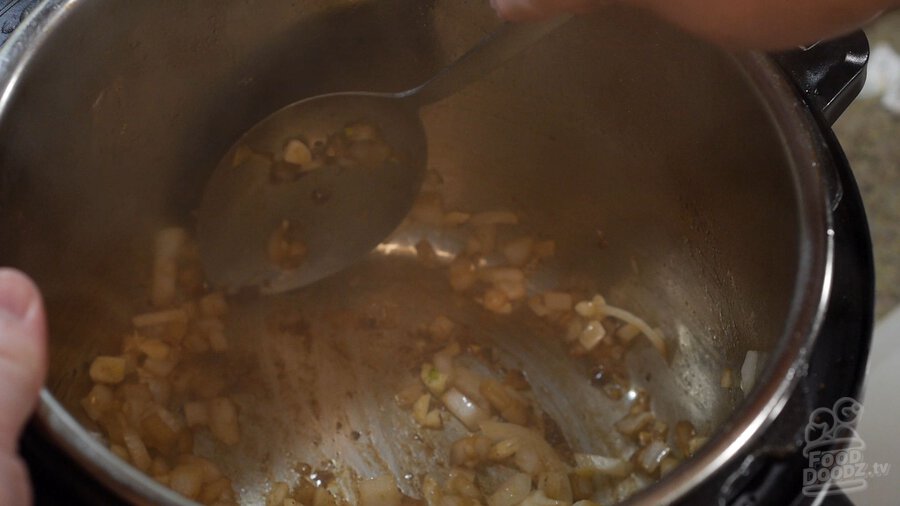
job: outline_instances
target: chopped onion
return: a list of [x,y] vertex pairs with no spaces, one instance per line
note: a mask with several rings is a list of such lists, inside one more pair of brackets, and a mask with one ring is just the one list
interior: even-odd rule
[[707,437],[702,437],[698,436],[691,439],[688,443],[688,455],[691,456],[695,454],[700,448],[708,442],[709,438]]
[[300,140],[296,139],[291,139],[285,146],[282,157],[285,162],[295,165],[304,166],[309,165],[313,159],[312,152],[306,144]]
[[554,471],[541,474],[538,478],[538,489],[544,493],[548,498],[558,500],[570,504],[573,500],[573,493],[569,477],[565,472]]
[[663,442],[658,440],[654,440],[637,454],[637,463],[646,473],[653,474],[659,467],[662,461],[670,453],[670,448]]
[[160,421],[165,424],[167,428],[173,432],[180,432],[184,427],[183,422],[173,413],[163,407],[158,407],[156,411],[156,416],[159,417]]
[[556,452],[542,436],[532,430],[515,424],[493,421],[483,421],[480,425],[482,434],[496,442],[505,441],[511,439],[517,439],[519,448],[516,453],[517,457],[524,448],[529,447],[536,452],[545,470],[550,471],[561,471],[566,469]]
[[624,435],[629,436],[633,436],[653,422],[655,418],[651,412],[647,411],[643,411],[635,414],[630,414],[618,421],[615,425],[618,431]]
[[618,501],[624,501],[640,489],[640,485],[635,478],[635,474],[633,474],[622,480],[616,485],[614,490],[615,496]]
[[92,363],[89,369],[89,375],[93,381],[97,383],[116,384],[121,383],[125,377],[126,364],[125,359],[121,357],[103,356],[98,356]]
[[574,318],[569,321],[566,327],[565,342],[572,342],[578,339],[584,329],[584,323],[582,319],[578,318]]
[[381,133],[378,127],[373,124],[365,122],[357,122],[344,128],[344,133],[350,141],[355,142],[381,140]]
[[155,359],[164,359],[168,357],[171,347],[160,339],[148,339],[138,344],[138,349],[148,357]]
[[675,458],[670,455],[664,458],[660,464],[660,475],[664,476],[676,468],[680,464],[679,460]]
[[651,343],[659,352],[664,358],[667,354],[667,350],[665,342],[658,331],[653,329],[643,320],[632,313],[623,309],[608,305],[602,297],[597,295],[590,301],[583,301],[576,304],[575,308],[577,313],[585,318],[589,318],[593,317],[599,319],[606,317],[613,317],[632,325],[638,328],[648,339]]
[[641,333],[641,330],[636,326],[630,323],[627,323],[619,328],[616,333],[618,337],[623,344],[627,345],[637,336]]
[[413,405],[413,415],[415,420],[422,426],[426,428],[439,429],[443,426],[443,422],[439,410],[430,410],[431,395],[426,393],[421,396]]
[[417,399],[424,393],[422,383],[416,382],[409,384],[398,392],[395,396],[395,400],[400,407],[407,407],[412,406]]
[[534,476],[544,471],[544,466],[539,453],[533,446],[527,443],[521,443],[513,459],[514,464],[522,471]]
[[525,276],[521,269],[508,267],[498,268],[500,267],[482,270],[480,276],[485,280],[493,284],[493,288],[502,292],[508,300],[519,300],[526,296]]
[[529,475],[522,473],[516,473],[501,484],[487,499],[488,506],[514,506],[519,504],[526,499],[531,491],[532,480]]
[[449,473],[445,488],[449,493],[470,498],[477,498],[482,495],[475,483],[475,475],[474,471],[458,468],[454,468]]
[[755,384],[759,359],[759,351],[751,350],[746,353],[744,361],[741,368],[741,381],[740,386],[745,395],[748,395]]
[[110,410],[114,407],[114,394],[111,388],[102,384],[95,384],[86,397],[82,400],[81,404],[85,411],[92,420],[97,421],[102,417],[104,413]]
[[487,458],[492,446],[490,439],[482,436],[469,436],[458,440],[451,445],[450,452],[450,459],[451,465],[470,468],[474,468]]
[[452,379],[453,371],[454,370],[453,359],[460,353],[461,349],[457,342],[453,342],[434,355],[434,364],[435,368]]
[[174,324],[186,324],[189,320],[187,312],[181,307],[176,309],[166,310],[149,313],[140,314],[132,318],[132,324],[139,329],[146,327]]
[[587,323],[584,327],[578,338],[580,344],[588,351],[597,346],[606,335],[606,329],[599,321],[593,320]]
[[481,407],[488,409],[490,405],[487,399],[481,393],[481,386],[486,378],[464,367],[456,366],[453,370],[453,383],[455,387]]
[[168,376],[177,365],[179,361],[177,357],[172,356],[165,359],[148,358],[143,361],[142,369],[155,375],[162,378]]
[[689,446],[690,441],[696,436],[696,430],[692,423],[686,420],[682,420],[675,424],[675,433],[674,438],[676,446],[683,456],[688,456],[691,454]]
[[527,402],[516,392],[512,389],[493,379],[487,379],[481,383],[479,391],[488,401],[501,415],[508,422],[520,425],[525,425],[528,423],[529,413]]
[[232,166],[236,167],[242,164],[256,154],[246,145],[241,144],[235,149],[232,161]]
[[448,387],[449,381],[449,375],[442,372],[433,365],[427,363],[422,365],[420,376],[426,387],[436,396],[444,393]]
[[441,398],[444,404],[451,413],[456,417],[470,430],[474,431],[478,429],[480,423],[490,418],[490,413],[479,406],[453,387],[445,392]]
[[569,476],[574,498],[589,497],[593,497],[595,493],[595,487],[594,478],[595,472],[589,469],[575,469]]
[[494,268],[484,269],[478,274],[482,279],[495,285],[499,285],[505,283],[524,283],[525,279],[524,273],[521,269],[514,267],[492,267]]
[[284,219],[271,233],[266,245],[267,249],[268,260],[281,270],[290,271],[299,268],[305,260],[308,253],[308,248],[303,238],[303,226],[295,220]]
[[551,499],[545,496],[542,491],[536,491],[519,504],[522,506],[568,506],[569,503],[563,501]]
[[202,479],[203,471],[199,467],[187,464],[183,464],[175,467],[170,474],[169,487],[180,494],[190,499],[196,499],[200,493],[202,485]]
[[[222,477],[205,484],[198,498],[198,502],[205,504],[213,504],[219,501],[231,504],[234,500],[231,482],[226,477]],[[285,506],[297,506],[290,504],[291,498],[286,498],[282,504]]]
[[577,314],[585,318],[590,318],[595,316],[595,309],[593,303],[589,301],[579,301],[575,306],[575,310]]
[[204,458],[190,454],[185,454],[178,457],[178,464],[186,464],[196,467],[201,470],[202,476],[202,481],[205,483],[213,481],[221,477],[222,473],[214,463]]
[[132,464],[141,471],[147,471],[152,463],[150,455],[144,443],[141,438],[135,430],[126,426],[123,430],[122,437]]
[[582,454],[576,453],[574,456],[576,467],[581,470],[588,470],[596,472],[606,476],[621,478],[628,476],[633,470],[631,463],[626,460],[593,454]]
[[482,300],[482,305],[488,310],[498,314],[510,314],[513,308],[505,292],[495,288],[490,288],[485,291]]
[[519,445],[519,438],[511,438],[509,439],[503,440],[495,444],[491,449],[488,456],[491,460],[498,461],[504,460],[514,455],[518,451]]
[[422,483],[422,496],[428,505],[438,505],[441,497],[441,493],[440,488],[436,480],[430,475],[426,475]]
[[445,214],[443,218],[443,224],[446,226],[456,226],[464,224],[470,220],[471,216],[469,213],[467,213],[456,211],[452,211]]
[[503,247],[502,252],[510,264],[516,266],[522,266],[526,264],[531,256],[534,244],[534,238],[527,236],[515,239],[509,242]]
[[659,352],[664,358],[667,354],[667,348],[665,342],[661,336],[656,330],[652,329],[643,320],[632,313],[622,309],[607,305],[603,305],[601,310],[605,315],[614,317],[638,327],[651,343]]

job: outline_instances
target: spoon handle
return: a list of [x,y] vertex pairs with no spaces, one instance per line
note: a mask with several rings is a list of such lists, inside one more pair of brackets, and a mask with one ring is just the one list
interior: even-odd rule
[[454,62],[444,68],[433,77],[421,85],[402,93],[402,97],[412,102],[418,108],[440,100],[457,92],[475,81],[479,80],[569,20],[573,16],[566,14],[549,20],[533,23],[515,23],[505,22],[501,27],[482,38],[476,45]]

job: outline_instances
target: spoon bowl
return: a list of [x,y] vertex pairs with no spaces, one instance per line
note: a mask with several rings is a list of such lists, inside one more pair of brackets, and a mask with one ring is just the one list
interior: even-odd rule
[[[391,95],[360,93],[337,93],[309,98],[279,110],[251,129],[225,155],[209,181],[198,211],[198,235],[207,276],[218,286],[232,288],[256,286],[264,293],[280,292],[309,284],[340,270],[374,247],[399,224],[408,212],[421,184],[427,157],[427,144],[424,130],[416,110]],[[375,168],[332,166],[301,173],[295,179],[279,181],[273,178],[273,170],[282,162],[280,154],[291,140],[301,140],[310,147],[327,141],[328,136],[355,123],[377,124],[382,137],[395,151],[394,160]],[[273,261],[269,244],[287,222],[291,232],[306,251],[295,268],[284,268]]]
[[[411,208],[425,174],[427,158],[427,139],[417,109],[450,95],[489,73],[570,19],[568,15],[540,23],[516,25],[506,23],[424,84],[400,93],[349,92],[320,95],[290,104],[262,120],[241,137],[219,162],[206,186],[197,214],[197,234],[206,277],[216,288],[232,291],[252,287],[263,293],[278,293],[305,286],[338,271],[365,255],[394,230]],[[304,157],[326,145],[330,136],[343,132],[352,125],[374,126],[391,153],[384,163],[366,167],[335,163],[309,170],[297,165],[285,166],[285,152],[293,141]]]

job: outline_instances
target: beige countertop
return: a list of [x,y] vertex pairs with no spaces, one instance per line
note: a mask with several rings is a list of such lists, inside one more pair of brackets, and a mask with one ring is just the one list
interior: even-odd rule
[[[876,99],[856,100],[835,124],[834,129],[846,153],[858,182],[865,206],[873,241],[876,270],[876,317],[880,318],[900,304],[900,114],[890,112]],[[900,53],[900,12],[895,12],[882,18],[866,30],[872,46],[879,42],[888,42]]]

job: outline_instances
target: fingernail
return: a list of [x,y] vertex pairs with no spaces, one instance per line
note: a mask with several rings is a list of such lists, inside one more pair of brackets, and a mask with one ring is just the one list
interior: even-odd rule
[[12,269],[1,268],[0,273],[0,316],[17,321],[25,320],[38,300],[37,292],[32,283],[26,276]]

